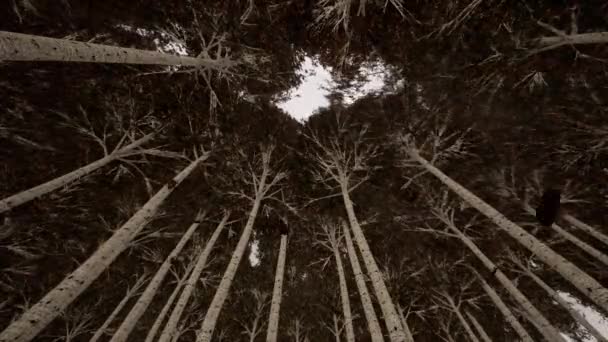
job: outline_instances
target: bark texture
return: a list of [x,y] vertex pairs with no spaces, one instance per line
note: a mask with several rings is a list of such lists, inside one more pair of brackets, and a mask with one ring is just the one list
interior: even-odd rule
[[281,235],[279,254],[277,265],[271,304],[268,326],[266,341],[269,342],[276,342],[277,340],[280,314],[280,310],[282,295],[282,291],[286,258],[287,242],[287,235]]

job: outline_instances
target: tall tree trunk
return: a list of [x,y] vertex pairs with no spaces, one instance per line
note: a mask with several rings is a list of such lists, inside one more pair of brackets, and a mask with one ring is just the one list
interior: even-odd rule
[[191,296],[194,291],[211,252],[231,213],[227,212],[207,242],[203,250],[200,254],[190,275],[184,286],[184,289],[177,302],[159,338],[158,342],[170,342],[177,334],[178,324]]
[[355,241],[360,249],[364,263],[369,275],[384,317],[385,322],[392,342],[414,342],[409,340],[401,324],[397,311],[386,286],[383,279],[382,274],[374,258],[361,228],[356,217],[351,199],[350,199],[347,181],[344,176],[341,176],[340,184],[343,200]]
[[450,178],[419,155],[418,151],[411,149],[407,149],[408,154],[468,203],[478,210],[501,228],[545,263],[551,267],[603,309],[608,311],[608,289],[604,288],[600,283],[586,273],[544,244],[522,228],[509,220],[502,214],[465,188]]
[[483,327],[471,313],[467,310],[465,310],[465,312],[467,316],[472,323],[478,333],[481,337],[484,342],[493,342]]
[[196,342],[210,342],[214,331],[217,320],[230,290],[232,282],[236,274],[238,267],[247,247],[253,228],[266,188],[267,179],[269,172],[268,165],[265,165],[257,188],[254,202],[246,224],[229,263],[207,312],[197,336]]
[[602,233],[596,229],[589,225],[566,213],[563,217],[568,223],[577,228],[584,231],[595,238],[603,243],[608,246],[608,236]]
[[506,304],[495,291],[479,274],[475,273],[482,286],[482,287],[487,294],[495,305],[503,315],[505,317],[505,321],[509,324],[518,335],[521,339],[522,342],[534,342],[534,341],[529,334],[517,319]]
[[226,59],[222,60],[212,60],[205,58],[200,58],[167,54],[155,51],[133,49],[96,44],[16,33],[12,32],[0,31],[0,60],[9,61],[53,61],[76,62],[133,64],[160,65],[183,66],[201,67],[213,69],[222,69],[232,66],[234,62]]
[[146,337],[145,342],[153,342],[154,339],[167,314],[173,305],[177,296],[182,289],[192,271],[192,267],[189,267],[184,273],[182,277],[178,282],[175,287],[170,296],[161,310],[149,331]]
[[473,253],[482,263],[495,277],[521,307],[529,315],[531,322],[535,326],[548,342],[565,341],[560,333],[529,300],[498,267],[479,249],[475,243],[452,224],[446,224]]
[[358,290],[361,298],[361,301],[368,326],[372,342],[383,342],[384,340],[378,320],[374,310],[372,302],[365,281],[364,277],[358,258],[356,251],[353,244],[348,226],[345,222],[342,222],[342,226],[346,242],[348,254]]
[[339,239],[335,239],[335,232],[330,238],[331,245],[332,251],[334,255],[339,281],[340,295],[342,307],[344,318],[344,324],[346,332],[346,340],[349,342],[354,342],[355,338],[351,308],[349,295],[346,280],[344,269],[342,261],[340,254],[339,245]]
[[84,290],[88,288],[97,277],[106,270],[111,263],[126,249],[137,234],[154,215],[163,202],[184,179],[203,161],[209,156],[205,155],[194,161],[177,175],[170,183],[165,185],[134,215],[121,227],[115,231],[111,237],[97,249],[97,251],[38,302],[27,311],[18,319],[8,326],[0,335],[0,342],[26,342],[32,339],[54,319],[66,309]]
[[154,134],[149,134],[132,143],[102,158],[80,168],[69,173],[29,189],[10,196],[0,201],[0,214],[25,203],[42,196],[67,185],[76,180],[85,176],[117,159],[130,154],[136,149],[154,138]]
[[538,38],[536,41],[537,45],[545,47],[554,46],[556,47],[564,45],[576,45],[599,44],[608,43],[608,32],[591,32],[589,33],[584,33],[561,36],[555,36]]
[[472,329],[460,311],[459,308],[454,301],[450,296],[446,294],[444,297],[447,301],[451,309],[451,311],[455,313],[457,317],[465,331],[471,342],[480,342],[476,335],[474,333]]
[[278,333],[280,308],[282,296],[282,292],[284,273],[286,258],[287,238],[287,234],[281,235],[279,254],[277,265],[272,298],[266,340],[268,342],[276,342]]
[[122,299],[107,318],[97,331],[93,335],[89,342],[96,342],[105,334],[107,329],[121,311],[126,305],[130,299],[136,294],[140,287],[144,284],[145,280],[145,276],[141,276],[136,282],[134,286],[128,289]]
[[161,265],[156,273],[142,294],[113,336],[110,342],[122,342],[126,341],[129,335],[154,298],[157,292],[160,288],[172,264],[184,247],[189,241],[191,237],[202,221],[205,216],[199,214],[193,223],[184,234],[178,243]]
[[[554,223],[551,226],[552,229],[567,240],[581,249],[588,254],[592,256],[601,262],[608,267],[608,256],[604,254],[600,251],[588,244],[581,240],[558,225]],[[531,206],[527,204],[523,204],[524,209],[529,215],[536,216],[536,211]]]
[[545,282],[539,277],[529,269],[522,264],[518,262],[516,262],[520,269],[529,277],[540,287],[554,300],[561,306],[568,311],[571,316],[588,331],[591,335],[595,337],[598,342],[608,342],[608,339],[603,336],[585,317],[576,310],[565,300],[552,288]]

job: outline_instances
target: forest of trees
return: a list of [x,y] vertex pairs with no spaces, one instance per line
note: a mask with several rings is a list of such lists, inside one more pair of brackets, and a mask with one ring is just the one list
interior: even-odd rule
[[[55,341],[268,341],[447,341],[494,342],[505,341],[608,341],[608,3],[604,0],[261,0],[91,1],[5,0],[0,5],[0,227],[0,342]],[[335,82],[325,106],[304,121],[298,121],[278,107],[302,81],[301,65],[307,56],[332,71]],[[344,97],[365,82],[365,65],[383,65],[384,89],[347,104]]]

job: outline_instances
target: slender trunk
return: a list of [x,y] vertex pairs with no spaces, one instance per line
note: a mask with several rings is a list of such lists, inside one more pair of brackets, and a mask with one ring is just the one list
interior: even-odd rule
[[474,333],[471,327],[466,320],[458,308],[454,305],[453,301],[450,301],[453,310],[464,329],[467,335],[472,342],[480,342],[476,335]]
[[127,290],[123,298],[92,337],[89,342],[95,342],[104,335],[107,329],[124,307],[139,289],[144,282],[145,278],[144,275],[138,279],[133,287]]
[[341,342],[340,337],[340,331],[338,323],[338,318],[336,314],[333,314],[334,331],[334,335],[336,340],[336,342]]
[[554,269],[567,280],[587,296],[595,303],[606,311],[608,311],[608,289],[604,288],[600,283],[586,273],[544,244],[522,228],[509,220],[502,214],[465,188],[450,178],[419,155],[416,150],[409,149],[408,154],[422,165],[431,173],[435,176],[467,202],[486,216],[534,254],[545,263]]
[[522,342],[534,342],[534,341],[529,334],[517,319],[506,304],[489,284],[478,274],[476,274],[484,290],[498,309],[502,313],[505,318],[505,320],[513,329],[521,339]]
[[608,43],[608,32],[593,32],[587,33],[575,34],[563,36],[555,36],[538,38],[536,41],[537,45],[546,47],[556,45],[560,46],[563,45],[578,45],[595,44],[599,44]]
[[349,342],[354,342],[355,338],[352,315],[351,306],[349,296],[343,264],[340,255],[339,247],[337,239],[330,238],[332,250],[334,255],[339,281],[340,294],[342,307],[344,318],[344,324],[346,332],[346,340]]
[[342,226],[346,242],[348,254],[358,290],[360,294],[362,304],[372,342],[382,342],[384,341],[380,326],[376,315],[373,306],[365,281],[364,277],[351,237],[349,229],[346,223],[342,221]]
[[0,342],[26,342],[32,339],[54,319],[66,309],[84,290],[88,288],[97,277],[106,270],[109,265],[127,248],[136,235],[154,215],[163,202],[173,191],[207,156],[206,155],[194,161],[173,178],[172,182],[164,186],[134,215],[121,227],[115,231],[111,237],[97,249],[97,251],[38,302],[27,311],[17,320],[8,326],[0,335]]
[[399,307],[398,309],[399,311],[400,321],[403,327],[408,338],[412,341],[414,341],[413,335],[409,328],[408,323],[407,325],[407,320],[403,312],[402,308]]
[[67,40],[2,31],[0,31],[0,61],[53,61],[76,62],[134,64],[184,66],[201,67],[215,69],[220,69],[234,65],[234,61],[224,60],[216,60],[168,54],[154,51],[133,49]]
[[364,263],[369,275],[384,317],[385,322],[392,342],[414,342],[409,340],[401,324],[397,311],[386,286],[383,279],[382,274],[374,258],[361,228],[356,217],[351,199],[349,195],[347,182],[343,176],[340,182],[342,195],[345,207],[354,238],[361,252]]
[[493,273],[496,278],[529,316],[532,323],[544,337],[549,342],[565,341],[559,332],[544,316],[514,284],[474,243],[471,239],[466,236],[452,224],[447,225],[473,253],[482,263],[487,269]]
[[145,312],[160,288],[173,262],[177,257],[201,223],[203,218],[200,214],[184,234],[178,243],[161,265],[156,273],[142,294],[113,336],[110,342],[122,342],[126,341],[128,337],[141,317]]
[[229,293],[232,282],[236,274],[239,265],[248,245],[258,211],[266,189],[266,182],[269,172],[267,166],[265,166],[257,188],[254,202],[247,222],[231,258],[228,266],[220,283],[201,326],[201,328],[197,335],[196,342],[210,342],[215,328],[216,323],[224,303]]
[[162,332],[158,342],[170,342],[177,334],[178,323],[199,280],[208,258],[213,248],[215,243],[223,229],[231,213],[227,212],[224,216],[211,236],[200,254],[190,275],[184,286],[184,289],[177,302]]
[[525,273],[528,276],[538,285],[549,294],[549,296],[565,309],[566,309],[573,318],[580,324],[585,327],[590,334],[595,337],[598,342],[608,342],[608,339],[603,336],[585,317],[576,310],[565,300],[561,297],[558,293],[539,277],[530,270],[526,268],[521,264],[518,263],[518,265]]
[[176,285],[170,296],[161,310],[148,333],[146,337],[145,342],[153,342],[154,339],[167,314],[175,301],[179,293],[183,287],[190,274],[191,274],[192,268],[188,268],[182,277]]
[[483,327],[471,313],[467,310],[465,310],[465,312],[467,316],[472,323],[478,333],[481,337],[484,342],[493,342]]
[[600,232],[596,229],[585,223],[568,214],[567,214],[562,217],[574,227],[584,231],[595,238],[603,243],[608,246],[608,236]]
[[286,258],[287,239],[287,235],[283,234],[281,237],[279,255],[277,265],[271,304],[269,321],[268,325],[266,342],[276,342],[277,340],[279,321],[280,308],[282,296],[282,292],[284,273]]
[[[592,256],[605,265],[608,266],[608,256],[604,254],[595,248],[581,240],[558,225],[554,223],[551,226],[552,229],[567,240],[581,249],[588,254]],[[524,209],[529,215],[535,216],[536,212],[530,205],[524,203]]]
[[29,189],[10,196],[0,201],[0,214],[51,192],[67,185],[74,181],[87,175],[117,159],[123,157],[142,145],[148,142],[154,138],[154,134],[149,134],[117,151],[91,163],[69,173]]

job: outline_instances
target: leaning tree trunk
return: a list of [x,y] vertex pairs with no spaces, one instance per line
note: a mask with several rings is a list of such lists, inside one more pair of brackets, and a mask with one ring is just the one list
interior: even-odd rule
[[541,242],[525,230],[514,223],[488,204],[468,190],[450,178],[419,155],[417,151],[413,149],[407,149],[408,153],[413,159],[417,161],[436,177],[468,203],[486,216],[545,263],[554,269],[567,280],[599,306],[608,312],[608,289],[604,288],[599,282],[563,257]]
[[348,290],[346,280],[343,264],[340,256],[339,245],[339,239],[335,239],[335,235],[330,236],[331,247],[335,259],[339,282],[340,294],[341,301],[344,318],[344,324],[346,332],[346,340],[349,342],[354,342],[355,338],[351,308]]
[[180,278],[178,282],[175,287],[170,296],[161,310],[149,331],[146,337],[145,342],[153,342],[154,339],[167,314],[175,301],[178,295],[192,271],[192,267],[188,267],[181,279]]
[[537,285],[545,290],[549,296],[561,306],[568,311],[571,316],[580,324],[587,329],[588,332],[599,342],[608,342],[608,340],[581,314],[576,310],[565,300],[552,288],[538,276],[519,262],[516,263],[524,273],[534,281]]
[[[608,266],[608,256],[603,253],[590,245],[586,243],[564,229],[560,226],[554,223],[551,226],[552,229],[567,240],[581,249],[588,254],[592,256],[605,265]],[[535,216],[537,212],[530,205],[524,204],[523,206],[525,211],[530,215]]]
[[481,337],[484,342],[493,342],[483,327],[471,313],[467,310],[465,310],[465,312],[467,316],[472,323],[478,333]]
[[266,341],[269,342],[276,342],[278,333],[280,308],[282,296],[282,290],[286,257],[287,239],[287,234],[281,235],[279,254],[277,265],[271,304]]
[[149,201],[105,242],[98,248],[96,252],[38,302],[27,311],[18,319],[9,325],[0,335],[0,342],[26,342],[32,339],[54,319],[64,311],[84,290],[88,288],[99,275],[105,271],[108,267],[130,244],[137,234],[154,215],[163,202],[184,179],[203,161],[209,156],[205,155],[194,161],[173,178],[171,182],[162,187]]
[[513,298],[524,310],[529,315],[531,323],[536,327],[546,340],[550,342],[565,341],[560,333],[529,300],[498,267],[479,249],[475,243],[452,224],[446,224],[472,252],[506,289]]
[[200,58],[167,54],[154,51],[133,49],[81,42],[64,39],[59,39],[4,31],[0,31],[0,61],[51,61],[130,64],[163,65],[199,67],[222,70],[235,64],[231,60],[212,60],[205,58]]
[[83,177],[119,158],[124,157],[132,153],[136,149],[154,138],[154,134],[149,134],[132,143],[102,158],[80,168],[69,173],[29,189],[10,196],[0,201],[0,214],[51,192],[67,185],[78,179]]
[[180,296],[177,303],[160,336],[158,342],[171,342],[177,335],[177,330],[179,321],[198,282],[212,250],[230,215],[228,211],[224,216],[211,236],[200,254],[190,275],[184,286],[184,290]]
[[578,45],[599,44],[608,43],[608,32],[591,32],[589,33],[584,33],[559,36],[544,37],[536,39],[535,42],[538,46],[547,47],[554,46],[556,47],[564,45]]
[[205,214],[197,216],[194,222],[184,234],[178,243],[161,265],[156,273],[144,291],[113,336],[110,342],[122,342],[126,341],[128,337],[141,317],[145,312],[157,293],[161,286],[174,261],[187,243],[188,243],[191,237],[199,226]]
[[93,335],[89,342],[96,342],[106,333],[107,329],[121,311],[126,305],[131,298],[136,294],[140,287],[144,284],[145,280],[145,276],[141,276],[136,282],[134,286],[126,291],[125,295],[119,303],[114,309],[97,331]]
[[522,342],[535,342],[508,307],[496,292],[479,274],[475,273],[482,286],[482,287],[487,294],[495,305],[503,315],[505,317],[505,321],[509,324],[518,335],[521,339]]
[[587,224],[568,214],[562,216],[566,221],[576,228],[584,231],[598,240],[602,242],[608,247],[608,237],[591,226]]
[[372,342],[383,342],[384,340],[378,320],[367,288],[362,270],[351,237],[349,229],[346,223],[342,221],[342,226],[346,242],[348,254],[358,290],[360,294],[362,304]]
[[266,183],[269,170],[265,167],[260,178],[256,193],[254,202],[246,224],[228,265],[204,319],[200,330],[197,335],[196,342],[210,342],[215,328],[216,323],[224,303],[229,293],[232,282],[236,274],[238,267],[247,247],[251,235],[253,231],[253,227],[266,189]]
[[340,181],[341,191],[343,200],[355,241],[360,249],[364,263],[369,275],[384,317],[385,322],[392,342],[414,342],[409,340],[401,324],[399,316],[387,288],[380,270],[371,252],[371,250],[355,215],[353,204],[350,198],[347,181],[342,174]]
[[447,296],[446,298],[451,308],[451,309],[456,315],[461,324],[470,340],[470,341],[475,342],[480,342],[479,340],[468,323],[451,297]]

